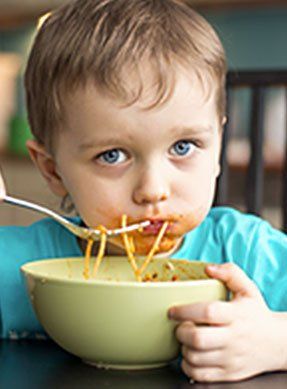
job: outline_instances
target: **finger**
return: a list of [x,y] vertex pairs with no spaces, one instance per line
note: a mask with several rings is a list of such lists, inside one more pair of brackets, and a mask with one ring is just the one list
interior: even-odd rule
[[224,282],[229,290],[235,295],[241,295],[251,297],[257,297],[261,296],[261,295],[257,287],[240,268],[236,265],[232,263],[227,263],[220,265],[207,265],[205,271],[210,277],[215,278]]
[[197,324],[205,324],[220,325],[227,324],[231,323],[234,317],[234,308],[232,304],[226,302],[218,301],[210,302],[199,303],[177,306],[170,308],[168,312],[169,318],[178,321],[191,321]]
[[193,349],[202,351],[220,349],[226,347],[230,340],[230,334],[228,328],[224,326],[220,327],[202,326],[196,326],[192,323],[188,322],[184,322],[178,326],[175,333],[178,340],[181,344]]
[[210,351],[200,351],[186,347],[187,346],[182,346],[182,350],[181,351],[184,358],[188,363],[190,365],[193,367],[222,367],[224,366],[222,349],[218,349]]
[[211,382],[224,381],[225,376],[224,378],[225,373],[223,369],[219,367],[203,367],[205,368],[194,367],[188,364],[188,362],[184,359],[183,358],[181,365],[183,372],[194,381],[201,382]]

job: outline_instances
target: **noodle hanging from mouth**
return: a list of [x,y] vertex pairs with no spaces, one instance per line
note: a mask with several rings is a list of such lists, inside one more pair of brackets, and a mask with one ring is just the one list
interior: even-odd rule
[[[138,282],[143,282],[142,275],[143,273],[151,261],[154,255],[159,249],[160,242],[163,238],[169,224],[166,220],[163,224],[157,236],[153,245],[140,268],[138,267],[134,253],[135,253],[135,248],[134,244],[133,237],[129,237],[127,232],[121,234],[128,260],[131,266],[134,273],[135,277]],[[99,268],[104,257],[107,243],[107,229],[103,226],[99,226],[97,229],[101,231],[100,239],[100,243],[96,259],[94,265],[92,277],[95,278],[97,274]],[[93,239],[89,238],[88,241],[85,252],[84,268],[83,275],[86,280],[90,279],[90,264],[92,249],[94,243]],[[127,227],[127,215],[123,215],[121,222],[122,227]]]
[[164,235],[169,224],[169,222],[165,222],[162,226],[154,243],[144,262],[139,270],[140,275],[141,275],[149,264],[153,257],[156,252],[158,251],[160,242],[162,239]]

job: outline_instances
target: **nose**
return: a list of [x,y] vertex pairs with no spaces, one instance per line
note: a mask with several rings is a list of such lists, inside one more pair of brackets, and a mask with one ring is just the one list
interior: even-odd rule
[[167,176],[164,172],[159,169],[155,167],[150,167],[143,172],[138,176],[138,180],[133,193],[133,199],[136,204],[141,205],[156,204],[167,200],[170,196],[169,181]]

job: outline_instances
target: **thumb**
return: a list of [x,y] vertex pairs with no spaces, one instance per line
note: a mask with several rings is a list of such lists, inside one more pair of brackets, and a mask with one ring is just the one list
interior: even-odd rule
[[6,191],[4,181],[0,170],[0,201],[3,200],[6,195]]
[[228,289],[233,293],[234,297],[238,296],[253,297],[261,297],[259,290],[253,281],[236,265],[232,263],[227,263],[220,265],[207,265],[205,270],[207,275],[211,277],[219,280],[225,283]]

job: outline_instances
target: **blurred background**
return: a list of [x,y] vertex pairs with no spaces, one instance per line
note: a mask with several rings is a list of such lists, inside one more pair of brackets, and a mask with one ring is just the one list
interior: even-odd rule
[[[22,76],[30,46],[40,18],[50,11],[69,0],[0,0],[0,165],[10,194],[40,203],[59,211],[59,200],[49,192],[44,181],[32,164],[26,151],[25,142],[31,136],[26,116]],[[190,0],[194,7],[210,21],[220,35],[227,54],[229,69],[238,71],[243,70],[287,70],[287,0]],[[278,228],[281,224],[280,205],[280,190],[286,132],[286,103],[284,98],[285,88],[271,88],[267,95],[268,107],[265,111],[264,130],[264,153],[266,176],[264,184],[264,203],[263,216]],[[233,96],[230,116],[232,137],[228,147],[228,160],[232,174],[231,186],[228,203],[240,209],[245,209],[240,196],[244,174],[249,156],[249,150],[247,142],[249,97],[245,90],[241,90]],[[39,219],[40,215],[6,205],[0,205],[0,225],[16,224],[25,225]]]

